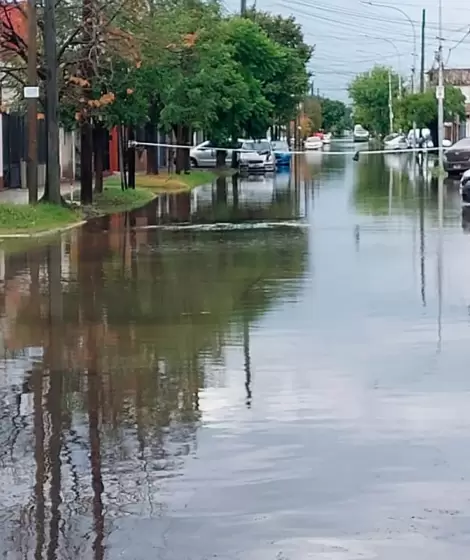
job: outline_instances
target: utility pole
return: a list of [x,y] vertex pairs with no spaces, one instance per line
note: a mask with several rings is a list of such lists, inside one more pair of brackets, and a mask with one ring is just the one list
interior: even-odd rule
[[44,47],[46,74],[46,82],[45,86],[46,100],[47,156],[47,168],[48,201],[59,205],[61,201],[60,190],[59,138],[58,113],[57,61],[57,45],[55,7],[55,0],[44,0]]
[[439,164],[440,172],[442,175],[443,169],[443,150],[444,128],[444,99],[445,93],[443,73],[443,66],[442,21],[442,0],[439,0],[439,38],[438,61],[438,86],[436,90],[436,95],[438,102],[438,136]]
[[391,72],[390,69],[388,74],[389,96],[389,131],[391,135],[393,132],[393,124],[394,118],[393,114],[392,87],[392,81]]
[[423,93],[425,84],[425,36],[426,14],[426,9],[423,9],[422,12],[421,38],[421,57],[420,80],[420,92]]
[[[38,183],[37,136],[37,99],[34,95],[27,99],[27,135],[28,139],[27,162],[27,167],[26,171],[29,203],[34,205],[38,200]],[[37,87],[37,19],[36,0],[28,0],[28,10],[27,14],[28,24],[28,63],[27,67],[28,77],[28,86],[33,88]]]
[[247,8],[247,0],[241,0],[241,8],[240,10],[241,14],[243,17],[246,16]]
[[2,97],[2,79],[4,75],[0,74],[0,192],[4,188],[3,161],[3,118]]

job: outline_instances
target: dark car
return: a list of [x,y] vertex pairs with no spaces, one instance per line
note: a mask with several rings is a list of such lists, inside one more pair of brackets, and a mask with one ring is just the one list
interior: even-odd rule
[[452,146],[446,150],[444,161],[444,167],[446,172],[450,174],[461,174],[470,168],[470,136],[457,142]]
[[460,182],[460,192],[461,196],[462,204],[467,206],[470,205],[470,169],[463,174],[463,175]]

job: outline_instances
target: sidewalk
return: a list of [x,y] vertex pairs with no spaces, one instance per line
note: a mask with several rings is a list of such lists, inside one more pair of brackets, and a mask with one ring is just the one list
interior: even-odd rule
[[[25,188],[19,188],[17,189],[7,189],[0,191],[0,204],[4,203],[17,204],[28,204],[28,190]],[[76,182],[75,184],[65,183],[61,183],[61,195],[70,195],[72,188],[75,191],[80,188],[80,184]],[[41,199],[44,193],[44,188],[39,188],[38,193],[38,199]],[[74,196],[77,198],[77,195]]]

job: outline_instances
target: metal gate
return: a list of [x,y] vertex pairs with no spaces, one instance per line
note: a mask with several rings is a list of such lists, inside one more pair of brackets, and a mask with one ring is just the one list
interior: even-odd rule
[[3,144],[4,186],[7,188],[21,188],[21,162],[23,158],[25,149],[25,134],[24,119],[21,115],[11,114],[4,114],[2,119],[3,125]]

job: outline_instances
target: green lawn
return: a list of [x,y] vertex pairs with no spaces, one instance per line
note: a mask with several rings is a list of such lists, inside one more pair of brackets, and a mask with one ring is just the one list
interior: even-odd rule
[[120,184],[120,179],[111,178],[105,181],[103,192],[98,194],[94,193],[93,209],[101,213],[110,213],[131,210],[142,206],[152,200],[155,196],[153,192],[147,189],[138,188],[134,189],[122,190]]
[[[150,190],[156,193],[167,192],[172,192],[186,190],[205,184],[210,183],[216,178],[218,174],[210,171],[200,170],[193,170],[188,174],[170,174],[163,172],[157,175],[152,175],[138,174],[136,177],[136,192],[140,189]],[[114,176],[105,179],[105,186],[116,187],[120,187],[120,176]]]
[[80,213],[75,210],[60,206],[44,203],[40,203],[36,205],[10,204],[0,204],[0,235],[10,234],[33,233],[43,231],[52,230],[64,227],[80,221],[81,217]]

